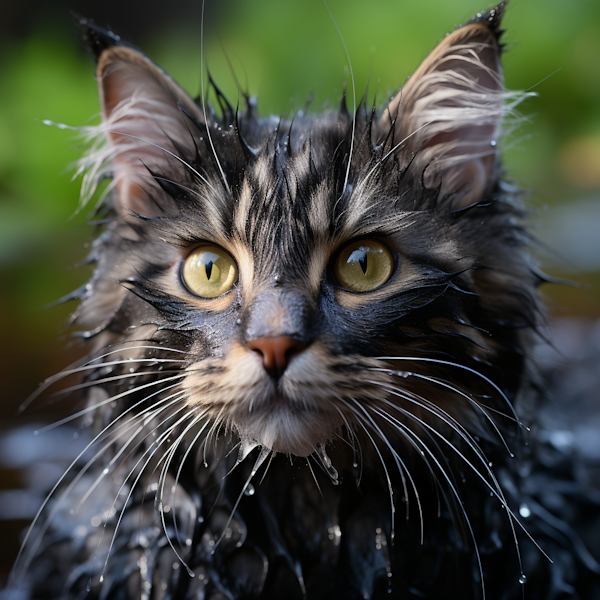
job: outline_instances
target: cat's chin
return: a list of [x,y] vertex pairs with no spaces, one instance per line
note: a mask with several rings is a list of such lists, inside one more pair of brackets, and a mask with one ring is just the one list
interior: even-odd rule
[[310,456],[319,446],[324,446],[342,424],[332,415],[327,415],[305,411],[298,413],[291,410],[285,402],[275,400],[268,404],[268,410],[259,411],[234,418],[235,427],[242,441],[251,440],[254,445],[259,445],[275,452],[302,457]]

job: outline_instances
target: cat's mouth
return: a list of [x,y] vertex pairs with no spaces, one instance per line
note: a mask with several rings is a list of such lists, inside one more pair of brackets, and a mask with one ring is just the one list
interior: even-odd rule
[[375,371],[369,369],[380,366],[376,360],[358,356],[335,356],[322,344],[315,343],[292,361],[280,379],[273,378],[244,346],[236,343],[225,356],[206,359],[189,367],[183,386],[187,390],[190,406],[203,407],[217,419],[227,423],[241,438],[278,452],[300,456],[309,456],[319,445],[323,446],[352,421],[360,403],[380,400],[386,392],[383,387],[373,382],[379,378],[383,384],[391,377],[379,369]]

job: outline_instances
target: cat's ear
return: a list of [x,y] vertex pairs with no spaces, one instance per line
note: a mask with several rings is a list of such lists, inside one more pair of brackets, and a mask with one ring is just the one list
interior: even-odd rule
[[451,194],[453,207],[465,207],[480,200],[492,184],[497,155],[497,143],[504,111],[505,93],[500,62],[499,26],[503,5],[500,5],[450,34],[434,49],[391,101],[381,117],[381,125],[384,132],[393,126],[393,142],[405,164],[416,158],[415,166],[420,169],[427,186],[442,186],[441,195]]
[[128,46],[111,45],[102,49],[97,55],[97,74],[102,114],[102,127],[108,142],[108,158],[112,164],[113,181],[118,191],[114,201],[117,212],[122,215],[134,213],[150,216],[158,210],[148,199],[148,194],[157,191],[156,183],[150,172],[162,174],[182,165],[175,157],[194,149],[190,131],[190,117],[197,122],[203,122],[202,112],[189,96],[164,72],[144,55]]

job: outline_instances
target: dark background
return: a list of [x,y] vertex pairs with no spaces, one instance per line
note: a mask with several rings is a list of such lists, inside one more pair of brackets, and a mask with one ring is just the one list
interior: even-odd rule
[[[0,415],[0,491],[1,562],[3,571],[12,559],[16,537],[31,510],[5,492],[35,484],[40,491],[61,469],[44,461],[44,449],[68,433],[40,440],[31,436],[32,423],[45,422],[69,408],[63,403],[37,402],[20,418],[14,412],[41,380],[67,366],[80,352],[67,344],[65,324],[72,306],[44,307],[85,282],[91,271],[76,266],[86,255],[91,229],[86,223],[89,207],[77,213],[80,181],[71,182],[72,164],[81,155],[82,143],[75,132],[44,126],[44,119],[75,126],[98,123],[93,58],[85,51],[69,9],[107,25],[143,50],[178,80],[193,96],[200,92],[200,2],[149,0],[143,3],[91,0],[0,3]],[[598,0],[511,0],[505,19],[507,52],[504,61],[507,88],[537,91],[539,97],[527,100],[519,109],[524,120],[504,143],[508,174],[527,190],[533,228],[546,245],[535,250],[545,271],[570,278],[577,284],[544,286],[549,315],[577,320],[581,332],[600,315],[600,9]],[[205,57],[213,76],[235,106],[240,98],[225,56],[227,52],[241,85],[258,96],[260,113],[290,114],[304,105],[307,95],[314,95],[313,110],[338,104],[348,71],[344,47],[321,0],[207,0],[205,18]],[[369,84],[369,98],[377,97],[380,104],[401,85],[444,34],[488,6],[483,0],[369,0],[328,0],[347,46],[355,75],[358,99]],[[21,467],[36,461],[42,466],[33,476]],[[15,426],[22,446],[11,442]],[[18,448],[26,448],[19,463]]]

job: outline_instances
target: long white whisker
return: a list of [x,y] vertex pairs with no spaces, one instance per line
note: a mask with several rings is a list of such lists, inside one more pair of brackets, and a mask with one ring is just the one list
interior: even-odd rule
[[[426,444],[422,444],[423,451],[429,455],[431,459],[436,465],[452,491],[462,509],[464,518],[474,544],[474,548],[477,560],[481,580],[483,600],[485,600],[485,587],[482,563],[477,543],[473,529],[457,489],[454,485],[442,466]],[[389,422],[394,423],[403,431],[407,432],[411,431],[405,425],[387,413],[380,415]],[[414,420],[417,418],[406,410],[401,412],[406,412],[408,417]]]
[[[143,421],[136,431],[114,456],[106,466],[102,473],[78,503],[78,508],[82,505],[93,492],[102,479],[109,473],[112,465],[116,463],[131,443],[136,439],[137,435],[144,427],[161,413],[180,401],[185,400],[185,391],[181,390],[164,399],[161,403],[165,401],[172,400],[164,406],[156,405],[149,408],[153,409],[146,414],[147,409],[135,416],[136,422],[141,416]],[[148,437],[146,436],[136,444],[136,447]],[[120,438],[123,434],[123,431],[119,436]]]
[[[159,480],[159,487],[160,493],[157,489],[157,494],[159,498],[159,511],[165,536],[171,548],[181,563],[189,570],[189,568],[175,548],[167,531],[164,513],[164,504],[163,500],[164,494],[164,488],[167,472],[178,447],[181,442],[187,434],[206,414],[207,409],[200,415],[195,415],[190,424],[187,425],[172,445],[166,454],[167,458],[164,463],[162,471]],[[176,524],[175,496],[176,488],[172,488],[172,507],[175,533],[180,544],[179,536]],[[201,409],[196,407],[193,411]]]
[[230,195],[230,190],[224,171],[214,146],[207,117],[205,102],[204,85],[204,68],[203,70],[204,60],[203,54],[204,48],[204,15],[205,1],[202,0],[201,21],[201,88],[202,108],[204,116],[207,136],[211,147],[212,152],[221,175],[222,180],[227,191]]
[[[395,533],[395,507],[393,495],[393,490],[390,477],[385,462],[377,445],[363,422],[362,416],[358,421],[359,424],[362,428],[367,436],[368,436],[380,459],[385,475],[387,481],[391,508],[391,539],[393,544]],[[344,399],[340,399],[352,412],[353,408],[348,404]],[[356,411],[353,411],[356,415]]]
[[148,362],[187,363],[188,361],[173,359],[125,359],[93,365],[93,362],[113,353],[122,351],[122,348],[111,353],[108,353],[76,368],[64,370],[48,378],[23,402],[19,408],[19,412],[24,411],[31,402],[50,386],[60,380],[74,374],[81,373],[85,371],[97,369],[100,367],[106,367],[127,364],[134,364],[138,362]]
[[[72,469],[86,452],[118,421],[124,417],[130,412],[153,396],[179,384],[176,384],[160,390],[141,400],[123,412],[107,425],[92,439],[70,464],[47,495],[31,523],[20,547],[11,574],[9,586],[11,588],[17,572],[17,567],[24,552],[31,534],[41,515],[50,500],[63,481]],[[24,567],[21,571],[25,573],[33,557],[33,552],[30,551]],[[59,503],[67,496],[64,494]]]
[[[149,447],[141,456],[123,482],[116,495],[112,505],[107,513],[107,517],[104,526],[105,531],[110,516],[123,489],[129,479],[143,460],[149,454],[148,458],[140,470],[137,476],[132,484],[119,515],[107,553],[106,559],[100,577],[102,583],[110,555],[123,517],[128,503],[139,480],[142,476],[148,464],[163,443],[168,440],[168,436],[183,422],[193,415],[188,412],[172,425],[167,428]],[[180,412],[188,407],[184,405],[165,419],[159,426],[161,426],[167,421],[175,416]],[[191,577],[195,577],[193,571],[181,560]],[[98,543],[97,551],[99,549],[102,539],[102,535]],[[166,453],[158,463],[162,462]]]
[[[453,444],[434,428],[424,421],[408,411],[390,402],[385,401],[388,405],[406,416],[423,427],[427,429],[443,441],[471,468],[473,473],[477,475],[494,496],[500,501],[502,506],[512,518],[508,522],[516,522],[522,530],[527,536],[547,559],[552,562],[549,557],[538,544],[508,505],[495,476],[489,465],[484,459],[480,453],[476,451],[477,456],[481,459],[487,473],[495,484],[496,488],[490,484],[483,475],[464,454]],[[520,553],[516,534],[514,538],[520,560]],[[458,433],[462,436],[459,430],[455,429]],[[391,392],[396,395],[400,395],[394,392]]]
[[[176,490],[181,472],[184,464],[190,452],[195,445],[200,436],[203,432],[210,421],[208,419],[202,426],[196,434],[190,443],[181,460],[177,471],[174,483],[174,488]],[[176,517],[174,512],[174,526],[177,537],[178,537],[178,533]],[[196,423],[203,417],[206,413],[204,413],[197,418]],[[173,503],[175,506],[176,491],[173,495]]]
[[167,369],[169,370],[153,371],[138,371],[131,373],[125,373],[120,375],[116,375],[82,383],[65,388],[54,393],[49,397],[54,398],[72,393],[72,392],[107,383],[132,378],[140,377],[146,375],[168,375],[181,373],[181,369]]
[[[416,373],[410,373],[410,376],[430,382],[450,390],[468,400],[470,404],[482,411],[498,435],[511,458],[515,457],[496,423],[485,411],[484,409],[467,394],[458,388],[441,380]],[[441,407],[420,395],[403,390],[403,394],[407,394],[406,398],[410,397],[418,398],[430,407],[435,409],[436,413],[442,414],[453,423],[453,426],[459,427],[464,434],[473,442],[473,450],[475,445],[480,450],[475,441],[465,428],[460,424],[461,423]],[[386,369],[377,369],[371,368],[372,371],[379,371],[390,372]],[[377,385],[377,382],[371,381],[372,384]],[[380,385],[388,387],[385,383]],[[483,458],[487,461],[484,454]]]
[[409,519],[409,497],[404,472],[405,472],[409,479],[416,498],[420,518],[421,536],[421,543],[423,543],[424,535],[424,525],[422,507],[419,494],[414,480],[404,462],[396,451],[392,446],[387,438],[379,427],[361,404],[356,401],[353,401],[357,406],[369,420],[374,429],[376,430],[380,438],[386,445],[391,452],[401,477],[403,489],[406,500],[406,518]]
[[265,460],[271,453],[271,449],[263,446],[247,480],[244,485],[232,509],[228,519],[219,538],[212,548],[211,554],[214,554],[217,548],[224,537],[242,497],[250,484],[251,480]]
[[422,357],[381,356],[380,356],[378,357],[373,357],[378,360],[393,360],[421,362],[429,362],[437,364],[440,364],[464,370],[480,378],[496,390],[507,405],[520,426],[525,427],[525,425],[520,421],[516,412],[511,402],[498,386],[490,379],[476,370],[462,364],[438,359]]
[[184,378],[187,374],[181,373],[175,376],[163,379],[159,379],[155,381],[136,387],[106,399],[94,405],[88,407],[60,420],[41,428],[36,431],[37,434],[42,433],[60,426],[61,425],[76,419],[81,416],[88,413],[128,395],[135,393],[143,389],[171,381]]
[[344,48],[348,62],[352,84],[353,100],[353,112],[352,129],[350,150],[347,168],[346,169],[343,191],[346,191],[347,187],[353,154],[353,150],[355,138],[356,116],[356,96],[354,74],[348,50],[340,30],[325,0],[322,0],[336,28]]

